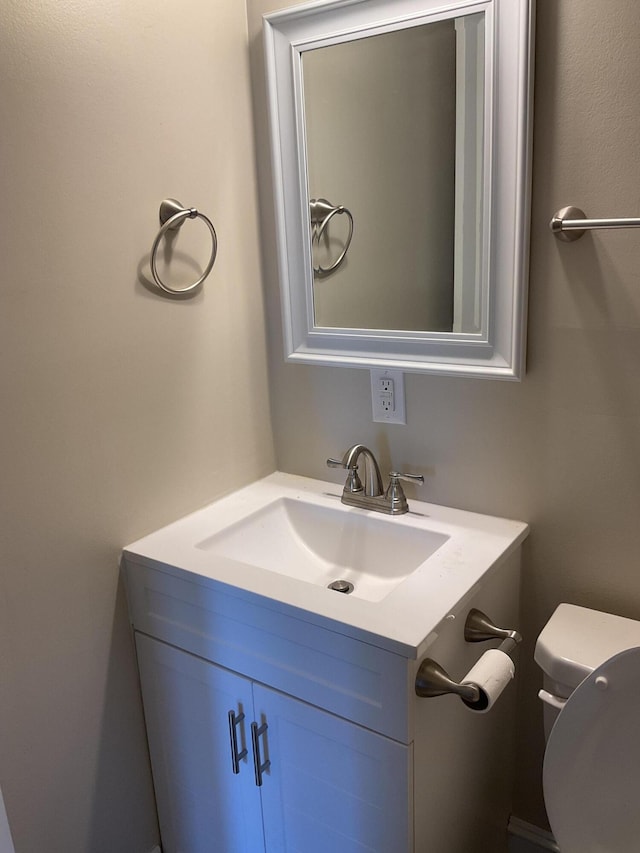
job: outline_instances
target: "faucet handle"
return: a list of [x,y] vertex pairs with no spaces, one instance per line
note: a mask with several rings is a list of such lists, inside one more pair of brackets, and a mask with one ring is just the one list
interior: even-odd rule
[[402,514],[408,512],[409,507],[402,487],[399,481],[402,480],[419,484],[424,484],[424,479],[423,475],[395,472],[390,472],[389,476],[390,478],[389,484],[385,494],[385,500],[390,506],[391,514]]
[[332,458],[328,458],[326,461],[327,467],[334,468],[339,468],[346,469],[349,467],[343,460],[339,460]]
[[401,480],[409,482],[413,482],[420,485],[424,484],[424,476],[415,474],[408,473],[390,472],[389,476],[391,481],[391,484],[395,485],[399,485],[397,481]]
[[359,493],[363,491],[363,486],[357,471],[358,466],[356,465],[351,466],[344,461],[347,457],[346,455],[343,460],[337,460],[329,457],[326,461],[327,466],[331,468],[340,468],[348,470],[347,477],[343,491],[349,493]]

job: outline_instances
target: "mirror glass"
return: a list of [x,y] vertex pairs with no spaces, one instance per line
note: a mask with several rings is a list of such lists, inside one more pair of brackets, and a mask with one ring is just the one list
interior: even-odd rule
[[288,361],[360,367],[382,367],[454,375],[518,379],[524,370],[529,214],[533,0],[316,0],[264,16],[264,31],[272,152],[272,167],[285,352]]
[[[308,195],[347,210],[333,216],[319,233],[327,213],[319,212],[314,235],[312,222],[313,308],[314,326],[352,329],[480,332],[482,288],[482,203],[484,92],[484,13],[476,13],[305,51],[302,57]],[[348,243],[343,259],[336,264]]]

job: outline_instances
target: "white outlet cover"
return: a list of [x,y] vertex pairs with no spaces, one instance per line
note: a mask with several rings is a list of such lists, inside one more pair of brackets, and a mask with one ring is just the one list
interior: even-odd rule
[[[371,368],[372,414],[374,422],[406,424],[406,415],[404,385],[404,372],[399,370],[376,368]],[[381,383],[382,379],[390,379],[393,383],[393,408],[387,411],[384,402],[389,396],[383,391]]]

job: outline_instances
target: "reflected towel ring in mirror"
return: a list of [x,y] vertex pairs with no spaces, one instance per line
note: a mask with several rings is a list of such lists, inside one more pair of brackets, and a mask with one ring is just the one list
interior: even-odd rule
[[310,204],[312,242],[319,246],[322,237],[331,219],[337,214],[346,214],[349,221],[349,232],[343,250],[333,264],[327,267],[317,266],[313,267],[314,276],[321,277],[329,275],[339,268],[346,255],[351,243],[354,228],[353,217],[349,209],[342,205],[333,205],[325,199],[311,199]]
[[[209,218],[194,208],[184,208],[182,204],[174,199],[166,199],[161,202],[159,213],[161,227],[153,243],[150,256],[151,271],[155,284],[163,291],[170,294],[183,294],[195,290],[207,277],[213,268],[217,254],[217,236],[213,225]],[[212,240],[212,250],[210,259],[202,275],[193,283],[182,288],[173,288],[164,283],[161,279],[157,269],[157,252],[161,241],[167,231],[180,228],[187,218],[193,219],[198,218],[202,219],[209,229]]]

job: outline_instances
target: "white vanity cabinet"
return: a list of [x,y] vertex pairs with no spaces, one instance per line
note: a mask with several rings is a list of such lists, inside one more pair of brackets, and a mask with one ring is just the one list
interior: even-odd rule
[[[407,810],[411,748],[231,672],[212,663],[139,633],[136,640],[164,853],[279,853],[283,851],[402,851],[408,849],[409,825]],[[265,768],[261,779],[256,777],[257,764]],[[234,756],[241,756],[234,774]],[[251,726],[257,743],[252,745]]]
[[[506,828],[510,803],[510,768],[513,687],[488,715],[474,715],[454,696],[418,700],[414,688],[415,673],[425,650],[460,679],[485,649],[463,643],[462,624],[470,606],[480,606],[505,625],[517,617],[519,549],[431,632],[422,649],[410,654],[338,623],[193,573],[125,551],[123,565],[136,643],[148,737],[164,853],[467,853],[470,849],[506,852]],[[255,778],[258,765],[263,765],[262,780]]]

